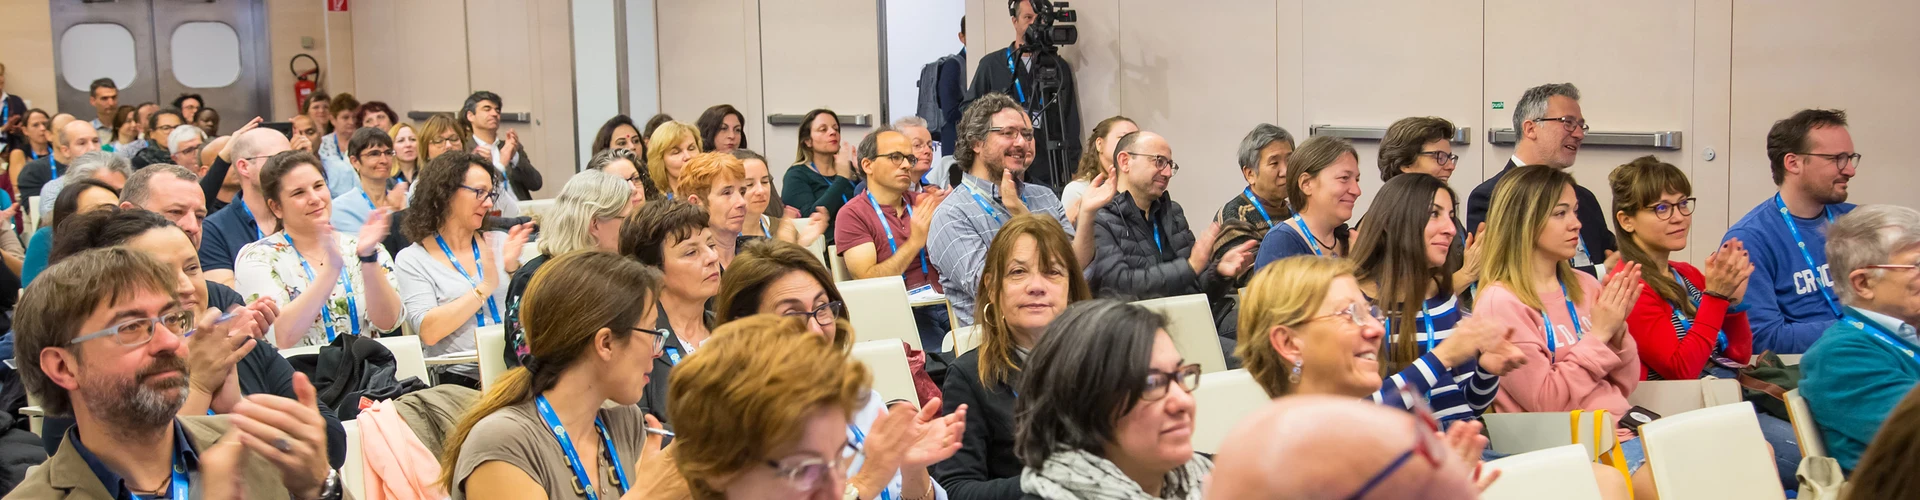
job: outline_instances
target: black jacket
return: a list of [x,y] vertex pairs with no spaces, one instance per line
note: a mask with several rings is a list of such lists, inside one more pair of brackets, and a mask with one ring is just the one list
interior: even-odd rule
[[1060,142],[1055,145],[1061,153],[1059,163],[1050,165],[1047,154],[1049,150],[1044,143],[1036,151],[1037,155],[1027,173],[1027,181],[1046,186],[1058,193],[1075,172],[1082,148],[1082,130],[1076,83],[1070,65],[1057,55],[1036,55],[1033,66],[1041,67],[1043,63],[1050,63],[1059,69],[1061,87],[1057,96],[1046,96],[1039,93],[1035,76],[1018,54],[1010,54],[1011,46],[985,55],[978,63],[968,91],[968,102],[988,93],[1003,93],[1022,103],[1030,112],[1048,111],[1042,117],[1052,116],[1057,109],[1059,118],[1048,120],[1044,123],[1034,123],[1037,140],[1044,140],[1044,131],[1050,129],[1060,132]]
[[1223,298],[1232,283],[1219,277],[1211,266],[1197,274],[1187,260],[1193,252],[1196,238],[1190,229],[1183,208],[1167,194],[1150,204],[1149,215],[1141,213],[1130,192],[1117,194],[1109,203],[1098,210],[1094,222],[1096,252],[1088,273],[1090,283],[1097,297],[1139,300],[1207,292],[1210,299]]
[[[1007,500],[1021,498],[1020,477],[1023,467],[1014,450],[1015,433],[1013,415],[1016,397],[1010,380],[1001,382],[990,389],[981,384],[979,364],[980,351],[976,349],[963,355],[956,361],[943,384],[943,414],[950,414],[963,404],[968,407],[962,446],[952,457],[935,464],[929,470],[932,477],[948,492],[950,500]],[[1015,356],[1015,366],[1022,366],[1025,361]]]
[[511,163],[505,173],[507,178],[510,182],[513,193],[518,200],[531,200],[531,192],[542,189],[544,182],[543,175],[531,165],[528,159],[530,154],[523,144],[517,154],[516,160]]
[[[682,362],[688,354],[679,336],[675,333],[662,306],[654,327],[667,334],[661,354],[653,360],[653,367],[649,381],[643,391],[643,398],[638,405],[649,414],[653,415],[664,425],[671,429],[668,416],[668,384],[673,367]],[[704,316],[704,320],[710,331],[715,325],[715,316],[709,311]]]
[[[1576,214],[1582,225],[1580,234],[1593,263],[1598,264],[1605,260],[1607,252],[1618,250],[1607,214],[1611,209],[1601,206],[1593,192],[1578,184],[1573,184],[1578,205]],[[1510,159],[1502,171],[1489,178],[1474,188],[1470,195],[1467,205],[1466,230],[1477,231],[1481,223],[1485,221],[1493,193],[1499,182],[1517,165]],[[1597,273],[1593,265],[1575,268],[1590,275]]]

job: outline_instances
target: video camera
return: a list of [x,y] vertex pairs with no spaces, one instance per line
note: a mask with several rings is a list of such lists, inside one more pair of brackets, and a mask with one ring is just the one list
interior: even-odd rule
[[[1027,52],[1056,53],[1059,46],[1071,45],[1077,42],[1077,28],[1071,24],[1077,22],[1077,12],[1069,7],[1068,2],[1055,2],[1051,0],[1028,0],[1037,15],[1035,21],[1028,26],[1023,36],[1024,45],[1021,50]],[[1009,5],[1010,15],[1018,16],[1018,7],[1021,0],[1010,0]]]

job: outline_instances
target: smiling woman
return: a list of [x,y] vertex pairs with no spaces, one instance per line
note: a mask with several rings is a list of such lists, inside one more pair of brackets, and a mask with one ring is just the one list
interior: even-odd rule
[[[511,227],[505,235],[484,234],[484,221],[501,192],[496,189],[499,177],[489,158],[457,150],[440,155],[418,174],[408,217],[404,219],[402,231],[413,243],[393,258],[408,325],[413,326],[426,347],[426,355],[435,356],[476,349],[475,328],[502,323],[505,309],[503,281],[520,266],[519,254],[532,231],[531,223]],[[446,372],[468,379],[460,381],[478,386],[478,365],[468,364],[449,367]]]
[[1357,153],[1351,144],[1344,139],[1320,135],[1308,140],[1290,154],[1287,160],[1287,197],[1289,205],[1295,209],[1297,216],[1276,224],[1275,234],[1262,240],[1254,268],[1258,270],[1271,262],[1295,255],[1345,256],[1348,252],[1348,222],[1354,215],[1354,204],[1361,194]]
[[[269,298],[283,305],[283,314],[276,320],[274,345],[281,348],[330,344],[340,335],[372,336],[398,328],[403,312],[395,278],[389,274],[394,263],[379,243],[387,234],[388,226],[384,210],[374,210],[374,219],[360,229],[359,235],[337,235],[330,220],[334,211],[318,157],[296,150],[278,154],[269,159],[259,176],[269,212],[279,220],[280,231],[242,247],[235,267],[236,290],[249,300]],[[344,255],[355,255],[358,262],[349,262]]]

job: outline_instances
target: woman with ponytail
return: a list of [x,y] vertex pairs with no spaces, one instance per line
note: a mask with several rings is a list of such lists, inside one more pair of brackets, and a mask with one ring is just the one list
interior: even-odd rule
[[1062,193],[1062,200],[1069,222],[1077,222],[1080,209],[1080,199],[1096,178],[1103,174],[1113,177],[1115,155],[1113,150],[1121,137],[1139,130],[1134,121],[1126,117],[1116,115],[1100,121],[1092,131],[1078,163],[1078,169],[1074,175],[1074,180],[1065,186]]
[[[653,305],[663,283],[659,273],[645,265],[611,253],[584,250],[562,256],[542,266],[526,293],[521,313],[531,351],[521,366],[501,375],[443,442],[441,482],[453,499],[590,498],[619,498],[649,478],[639,478],[639,462],[653,459],[660,447],[659,438],[648,438],[649,430],[661,425],[637,406],[664,338],[654,327],[658,311]],[[609,301],[606,297],[625,297],[633,300]]]

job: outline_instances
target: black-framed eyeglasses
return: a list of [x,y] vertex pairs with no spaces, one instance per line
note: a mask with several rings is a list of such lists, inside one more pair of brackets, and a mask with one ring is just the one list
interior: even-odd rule
[[1376,473],[1357,491],[1346,498],[1353,500],[1364,498],[1370,490],[1383,483],[1416,455],[1426,460],[1436,474],[1445,460],[1446,444],[1439,442],[1440,426],[1424,396],[1403,388],[1401,393],[1403,400],[1413,402],[1414,421],[1412,427],[1415,435],[1412,447],[1398,456]]
[[632,331],[643,333],[650,335],[652,339],[652,352],[656,353],[661,352],[665,344],[667,333],[659,329],[654,329],[635,327],[631,327]]
[[831,301],[809,310],[795,311],[783,313],[783,316],[799,316],[810,317],[817,325],[826,326],[833,324],[835,320],[845,315],[845,303],[841,301]]
[[1171,169],[1172,173],[1177,173],[1180,169],[1179,164],[1170,157],[1159,155],[1148,154],[1128,151],[1126,153],[1133,157],[1149,159],[1153,166],[1158,170],[1162,170]]
[[1843,169],[1851,167],[1857,168],[1863,155],[1856,153],[1844,153],[1822,154],[1801,152],[1793,154],[1825,158],[1835,163],[1837,167]]
[[915,156],[907,153],[895,152],[879,155],[874,159],[885,159],[890,161],[897,165],[914,160],[918,160]]
[[167,135],[167,133],[176,128],[179,125],[162,125],[154,127],[153,131],[159,133],[159,135]]
[[1009,139],[1017,136],[1029,141],[1033,140],[1035,136],[1034,129],[1030,128],[1016,127],[990,127],[988,131]]
[[1440,165],[1446,165],[1454,163],[1459,159],[1459,155],[1444,151],[1423,151],[1417,154],[1429,157]]
[[1576,129],[1583,131],[1591,130],[1588,122],[1583,119],[1576,118],[1571,116],[1562,116],[1560,117],[1544,117],[1535,119],[1536,122],[1556,121],[1561,123],[1566,131],[1570,132]]
[[460,184],[457,188],[471,192],[479,199],[489,202],[494,202],[498,200],[500,193],[491,189],[477,188]]
[[165,326],[170,331],[186,336],[190,335],[194,327],[195,313],[189,309],[177,309],[154,317],[129,319],[114,324],[100,330],[81,335],[69,341],[67,345],[75,345],[98,338],[109,337],[119,345],[131,347],[143,345],[149,342],[153,337],[155,324]]
[[393,155],[393,151],[389,149],[369,149],[361,152],[357,157],[364,159],[376,159]]
[[798,454],[781,459],[767,459],[764,464],[774,469],[776,476],[785,482],[796,491],[810,491],[819,486],[821,481],[828,479],[830,475],[842,475],[862,451],[858,445],[849,442],[844,444],[839,456],[830,458],[807,453]]
[[1693,197],[1689,197],[1677,203],[1671,203],[1663,201],[1655,204],[1644,207],[1651,210],[1658,219],[1663,220],[1667,220],[1671,218],[1676,211],[1682,215],[1689,216],[1693,215],[1695,202],[1697,202],[1697,198]]
[[1141,397],[1143,401],[1157,401],[1168,396],[1170,385],[1177,384],[1190,394],[1199,386],[1202,369],[1199,364],[1188,364],[1179,367],[1172,373],[1150,370],[1146,380],[1146,386]]

